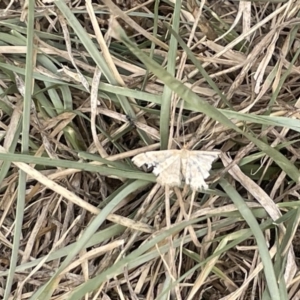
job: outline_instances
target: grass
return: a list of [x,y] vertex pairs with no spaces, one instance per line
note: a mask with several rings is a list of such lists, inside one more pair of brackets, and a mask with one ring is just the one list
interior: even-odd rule
[[[299,7],[290,1],[168,1],[126,2],[127,6],[117,5],[110,0],[69,2],[55,1],[29,1],[25,7],[18,1],[0,2],[0,103],[1,115],[0,178],[1,186],[0,209],[1,246],[0,295],[4,299],[263,299],[282,300],[299,298],[299,179],[299,61]],[[220,159],[213,164],[208,191],[192,192],[187,185],[180,188],[162,187],[156,183],[154,175],[133,165],[131,157],[147,151],[173,149],[183,146],[196,150],[221,150]]]

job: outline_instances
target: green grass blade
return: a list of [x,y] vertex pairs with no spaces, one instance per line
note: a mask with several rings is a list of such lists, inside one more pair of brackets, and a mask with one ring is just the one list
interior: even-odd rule
[[220,179],[220,184],[225,191],[238,209],[241,214],[249,226],[257,242],[258,247],[261,259],[264,266],[265,279],[267,280],[268,288],[271,292],[272,290],[271,297],[272,300],[282,300],[278,287],[277,281],[274,270],[273,264],[267,247],[263,233],[257,221],[253,215],[251,211],[237,191],[224,179]]
[[[35,1],[29,1],[28,6],[27,35],[27,51],[25,73],[25,80],[24,103],[23,107],[22,130],[22,153],[27,153],[29,149],[29,140],[30,120],[32,100],[33,82],[34,50],[33,46],[34,42],[34,11]],[[19,175],[16,215],[16,221],[14,231],[13,247],[10,262],[9,274],[7,278],[5,291],[3,299],[6,300],[10,297],[12,286],[15,274],[16,265],[19,258],[19,254],[20,242],[22,234],[23,217],[25,205],[25,199],[27,179],[27,174],[20,170]]]
[[[169,131],[171,111],[171,106],[173,90],[167,85],[165,85],[163,90],[161,107],[160,114],[160,135],[161,149],[164,150],[168,148]],[[176,38],[172,35],[170,41],[170,46],[168,52],[167,67],[167,71],[174,76],[176,68],[177,46],[177,42]],[[181,0],[176,0],[175,5],[172,22],[172,27],[175,32],[178,32],[179,28],[181,9]]]

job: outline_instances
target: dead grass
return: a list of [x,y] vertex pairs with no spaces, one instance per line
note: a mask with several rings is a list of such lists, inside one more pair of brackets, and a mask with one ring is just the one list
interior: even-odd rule
[[[266,299],[279,300],[300,298],[299,247],[299,150],[300,66],[299,1],[182,1],[146,1],[94,1],[34,1],[5,1],[0,1],[0,47],[1,171],[0,225],[1,233],[0,296],[4,299],[196,299]],[[155,184],[155,176],[138,169],[131,162],[132,156],[150,150],[173,149],[184,145],[191,149],[223,151],[220,159],[214,164],[209,181],[210,189],[202,193],[194,193],[187,187],[168,189]]]

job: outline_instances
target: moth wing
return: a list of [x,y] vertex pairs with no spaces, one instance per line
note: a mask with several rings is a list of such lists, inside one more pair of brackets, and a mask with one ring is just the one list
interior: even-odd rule
[[170,156],[172,155],[168,153],[170,151],[150,151],[148,152],[142,153],[137,155],[132,158],[133,163],[140,167],[145,164],[149,165],[148,166],[148,167],[157,165],[158,164],[165,160]]
[[180,186],[182,177],[180,169],[181,165],[180,156],[180,152],[177,150],[167,150],[163,151],[152,151],[140,154],[139,154],[132,159],[133,163],[140,167],[144,164],[146,164],[148,168],[153,166],[153,173],[157,176],[157,182],[163,186]]
[[151,151],[136,155],[132,160],[138,167],[140,167],[144,164],[146,164],[148,168],[150,167],[154,167],[153,172],[156,176],[162,172],[163,170],[168,168],[173,162],[173,161],[177,160],[179,156],[179,152],[175,150],[167,150],[163,151]]
[[211,169],[213,161],[218,158],[219,152],[213,151],[195,151],[190,153],[187,160],[186,167],[186,171],[185,178],[186,184],[189,184],[193,190],[207,189],[208,187],[204,179],[210,176],[209,172]]
[[219,154],[219,152],[215,151],[196,151],[193,153],[192,151],[192,155],[189,156],[189,159],[196,163],[202,174],[205,180],[210,175],[209,172],[210,171],[212,167],[212,163],[218,158]]
[[155,175],[158,175],[157,180],[158,183],[163,186],[168,186],[172,187],[177,186],[178,188],[181,184],[182,179],[181,168],[181,162],[180,157],[179,155],[175,155],[171,157],[170,157],[159,165],[158,165],[156,169],[152,170]]

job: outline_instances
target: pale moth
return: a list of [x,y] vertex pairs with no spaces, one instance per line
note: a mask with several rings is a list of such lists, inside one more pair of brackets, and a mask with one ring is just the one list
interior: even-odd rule
[[217,158],[220,153],[217,151],[192,151],[184,148],[180,150],[151,151],[139,154],[132,158],[133,163],[139,167],[145,164],[149,167],[153,167],[153,172],[157,177],[156,181],[162,186],[179,187],[183,181],[190,186],[192,190],[201,190],[208,189],[208,186],[204,180],[209,176],[209,172],[212,166],[213,161]]

